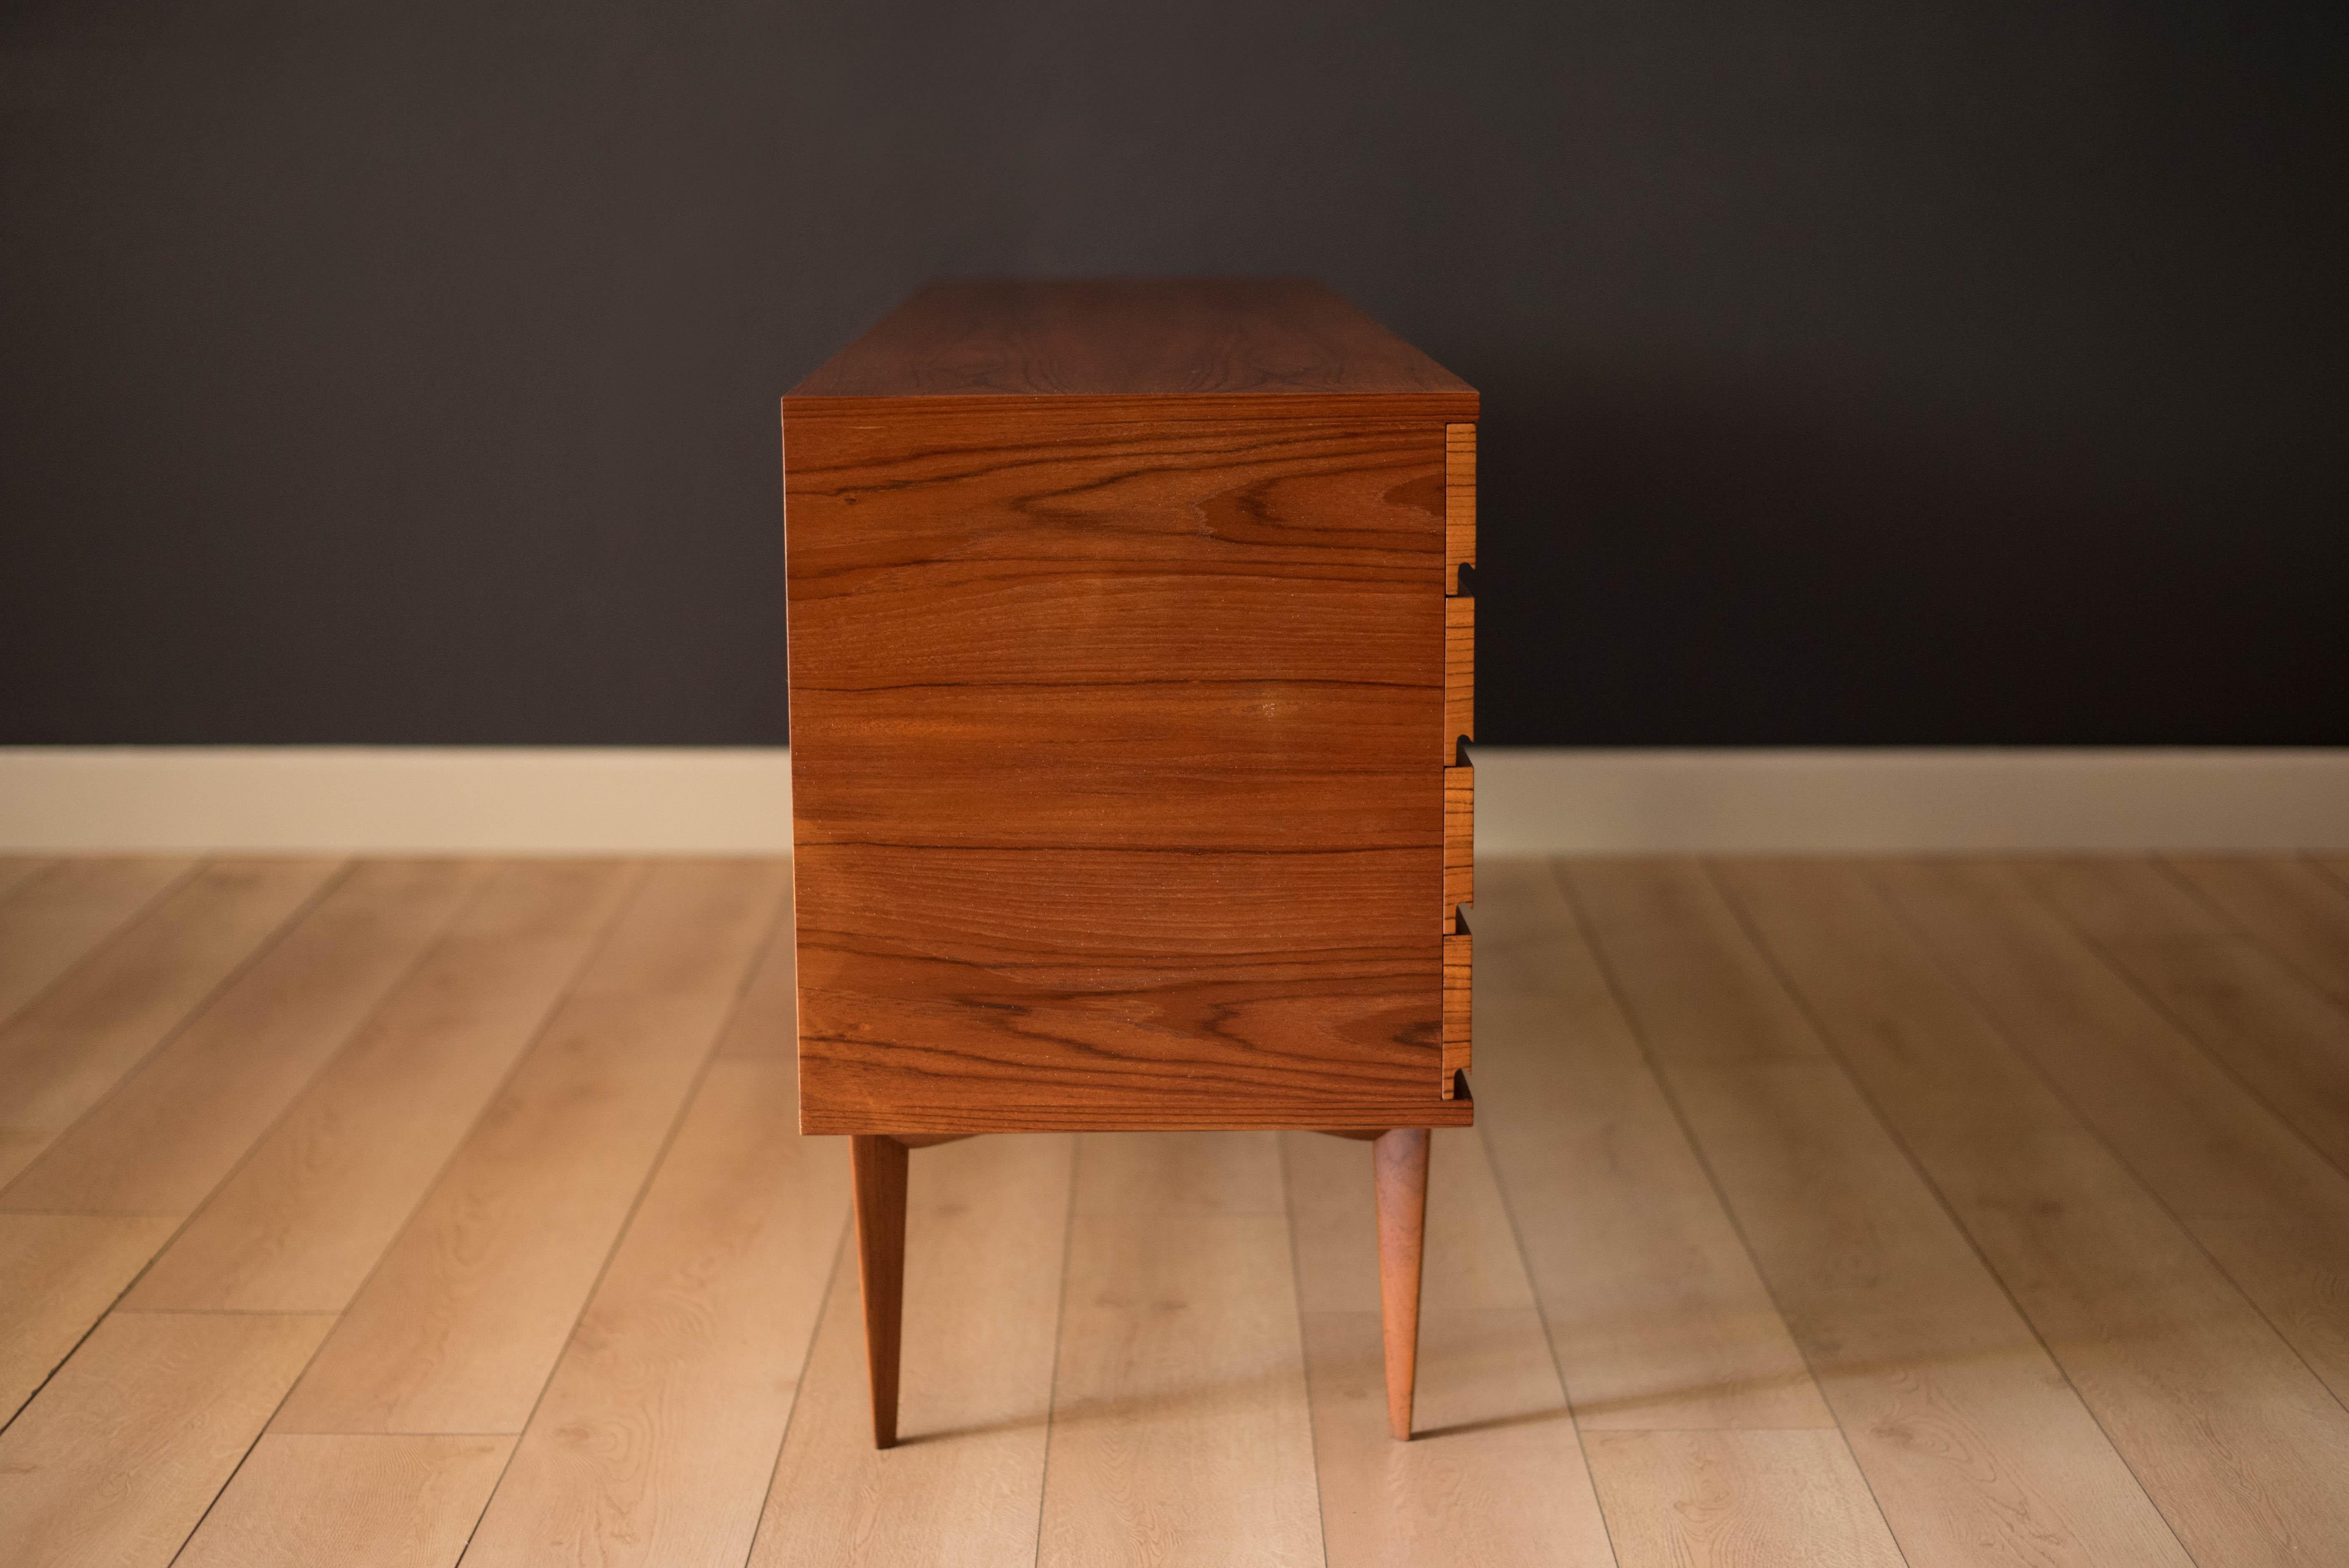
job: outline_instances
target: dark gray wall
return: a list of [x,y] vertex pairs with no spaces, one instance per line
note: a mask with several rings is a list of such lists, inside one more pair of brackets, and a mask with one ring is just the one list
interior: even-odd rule
[[268,4],[56,3],[6,8],[0,50],[0,742],[765,742],[783,739],[775,396],[923,277],[941,273],[1320,275],[1485,392],[1481,695],[1490,740],[1543,743],[2339,742],[2349,739],[2349,471],[2344,456],[2344,54],[2330,7],[1785,0],[1742,7],[1666,0],[1529,6],[1221,4]]

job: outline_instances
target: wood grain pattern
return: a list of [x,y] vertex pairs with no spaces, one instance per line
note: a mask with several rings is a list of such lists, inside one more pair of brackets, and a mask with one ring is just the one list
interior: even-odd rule
[[169,1218],[61,1214],[0,1214],[0,1426],[4,1426],[96,1323],[172,1232],[173,1223]]
[[2028,882],[2157,1003],[2343,1170],[2349,1173],[2349,1015],[2262,947],[2230,926],[2146,859],[2031,861],[2022,867]]
[[220,860],[207,864],[0,1029],[0,1124],[46,1144],[80,1116],[197,1009],[332,878],[340,863],[324,859]]
[[2012,866],[1906,861],[1874,868],[1877,880],[1898,909],[2075,1108],[2204,1247],[2338,1397],[2349,1397],[2349,1179],[2282,1124],[2033,896]]
[[88,1563],[117,1568],[157,1568],[170,1563],[237,1465],[333,1320],[318,1315],[117,1314],[107,1318],[0,1437],[0,1537],[13,1568]]
[[177,1559],[173,1568],[450,1568],[465,1551],[468,1536],[505,1467],[515,1439],[503,1436],[293,1434],[264,1435]]
[[1602,933],[1599,944],[1609,974],[1637,1020],[1644,1048],[1663,1063],[1818,1060],[1827,1054],[1812,1025],[1696,859],[1611,857],[1563,862],[1562,879],[1588,929]]
[[2258,940],[2306,981],[2341,1004],[2349,1005],[2349,889],[2308,858],[2279,857],[2168,857],[2167,866],[2242,931]]
[[1456,754],[1457,742],[1475,740],[1475,598],[1456,597],[1444,599],[1444,759],[1449,763]]
[[637,880],[638,868],[622,863],[546,861],[501,866],[453,927],[259,1142],[125,1299],[141,1309],[340,1312],[348,1303],[538,1031]]
[[859,1285],[864,1318],[874,1448],[885,1450],[895,1445],[899,1386],[906,1194],[910,1154],[908,1146],[884,1135],[857,1135],[851,1139]]
[[1307,1133],[1282,1138],[1310,1397],[1322,1520],[1330,1563],[1339,1568],[1452,1562],[1500,1564],[1609,1563],[1606,1534],[1502,1195],[1476,1134],[1465,1128],[1436,1133],[1430,1167],[1414,1441],[1397,1446],[1389,1435],[1369,1151]]
[[848,692],[804,703],[842,726],[807,763],[808,798],[796,801],[799,845],[895,843],[941,849],[1127,850],[1326,853],[1358,848],[1424,849],[1442,837],[1440,783],[1423,762],[1436,724],[1432,658],[1416,693],[1388,685],[1249,679],[1152,685],[1143,680],[978,689],[939,680],[903,690]]
[[1447,572],[1446,593],[1455,596],[1461,593],[1460,567],[1474,567],[1476,561],[1476,427],[1473,424],[1453,424],[1446,426],[1445,496]]
[[119,1088],[0,1194],[0,1208],[130,1213],[188,1214],[203,1199],[419,958],[485,877],[489,867],[478,862],[382,860],[357,864],[202,1012],[129,1075]]
[[847,1215],[847,1168],[837,1142],[800,1138],[790,1064],[731,1058],[712,1064],[554,1374],[465,1557],[470,1568],[569,1564],[737,1567],[747,1557]]
[[2197,1245],[1975,1009],[1884,905],[1857,866],[1794,861],[1739,863],[1725,873],[1730,888],[1841,1058],[1953,1211],[2186,1547],[2199,1562],[2333,1563],[2349,1559],[2349,1498],[2332,1480],[2349,1471],[2349,1409],[2345,1411]]
[[1834,1062],[1672,1066],[1672,1088],[1899,1544],[1912,1563],[2046,1564],[2145,1563],[2186,1568],[2191,1561],[2003,1291]]
[[872,1447],[858,1284],[852,1258],[839,1262],[767,1502],[750,1568],[891,1568],[908,1562],[946,1560],[977,1568],[1030,1568],[1036,1557],[1074,1140],[1065,1135],[986,1137],[915,1156],[910,1175],[899,1446],[885,1454]]
[[153,857],[22,860],[23,874],[0,907],[0,1021],[10,1017],[191,870],[196,863],[190,858]]
[[1442,916],[1444,929],[1448,933],[1459,929],[1456,923],[1459,908],[1475,902],[1474,767],[1464,763],[1444,769],[1444,858]]
[[1473,1064],[1473,933],[1455,917],[1461,929],[1443,938],[1444,969],[1443,1012],[1442,1092],[1447,1100],[1454,1095],[1454,1073],[1469,1070]]
[[518,1432],[543,1388],[602,1266],[777,913],[783,877],[773,864],[677,862],[655,866],[609,940],[361,1290],[272,1427],[280,1431]]
[[[1220,1190],[1211,1179],[1178,1180],[1160,1194],[1129,1188],[1117,1213],[1095,1211],[1108,1192],[1088,1201],[1089,1168],[1081,1156],[1067,1264],[1038,1563],[1055,1565],[1243,1561],[1302,1568],[1323,1561],[1299,1324],[1276,1159],[1271,1182],[1206,1206],[1181,1195]],[[1225,1145],[1209,1134],[1127,1134],[1113,1141],[1151,1141],[1174,1162],[1213,1158]],[[1258,1133],[1257,1146],[1271,1157],[1278,1144]]]
[[[802,1127],[808,1132],[942,1132],[1164,1126],[1390,1127],[1468,1119],[1440,1099],[1442,936],[1425,918],[1424,892],[1440,882],[1440,845],[1424,850],[1300,856],[961,853],[832,846],[802,846],[797,857]],[[1270,858],[1297,863],[1277,880],[1266,876]]]
[[1380,400],[1391,410],[1420,418],[1473,420],[1477,412],[1474,389],[1318,283],[1301,279],[1187,279],[1066,282],[957,280],[928,286],[792,389],[786,408],[816,406],[823,400],[1145,398],[1179,419],[1182,405],[1237,399],[1316,410]]
[[1588,1440],[1589,1465],[1605,1509],[1618,1562],[1625,1568],[1773,1568],[1797,1563],[1828,1568],[1902,1568],[1904,1560],[1840,1436],[1830,1431],[1744,1431],[1598,1432]]
[[1497,1171],[1515,1201],[1516,1222],[1559,1366],[1582,1429],[1828,1428],[1835,1421],[1661,1086],[1643,1059],[1575,916],[1546,866],[1528,860],[1488,864],[1477,918],[1484,928],[1478,1004],[1493,1049],[1480,1075],[1487,1101],[1483,1127]]
[[[1316,375],[1251,326],[1261,301],[1315,318],[1293,289],[1073,287],[927,295],[784,404],[804,1129],[811,1132],[937,1133],[1009,1128],[1428,1124],[1413,1105],[1441,1098],[1441,951],[1420,910],[1444,879],[1444,784],[1424,749],[1444,722],[1445,441],[1442,421],[1394,411],[1350,370],[1320,389],[1354,400],[1336,411],[1294,398]],[[1146,397],[1178,402],[1212,389],[1281,406],[1157,418]],[[982,361],[1021,368],[970,373],[1005,396],[935,396],[934,370]]]

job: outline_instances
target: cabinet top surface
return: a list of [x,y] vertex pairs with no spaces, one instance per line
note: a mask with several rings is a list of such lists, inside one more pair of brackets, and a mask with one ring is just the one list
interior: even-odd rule
[[947,397],[1397,397],[1461,402],[1444,417],[1475,419],[1475,393],[1466,383],[1318,283],[1298,278],[1088,281],[957,280],[932,284],[793,388],[786,400]]

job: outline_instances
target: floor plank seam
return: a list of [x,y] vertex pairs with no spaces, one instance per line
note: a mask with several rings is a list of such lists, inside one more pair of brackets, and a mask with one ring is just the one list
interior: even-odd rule
[[2157,853],[2152,858],[2156,870],[2207,912],[2217,922],[2261,951],[2282,971],[2319,999],[2334,1012],[2349,1022],[2349,1007],[2322,976],[2309,974],[2290,955],[2248,926],[2176,867],[2168,855]]
[[[469,912],[487,896],[503,862],[492,862],[494,868],[481,877],[480,885],[459,899],[419,950],[415,958],[390,981],[320,1063],[288,1096],[276,1116],[261,1127],[203,1198],[186,1211],[181,1230],[184,1231],[246,1166],[254,1156],[299,1107],[314,1087],[365,1035],[369,1026],[429,962]],[[169,1241],[154,1254],[159,1259],[172,1242]]]
[[2349,1168],[2278,1107],[2272,1098],[2250,1081],[2193,1026],[2168,1005],[2112,953],[2111,950],[2056,902],[2026,882],[2027,889],[2038,903],[2121,978],[2143,1002],[2200,1052],[2202,1055],[2329,1167],[2349,1179]]
[[707,1058],[686,1092],[659,1149],[648,1166],[620,1226],[616,1229],[594,1278],[582,1296],[571,1325],[548,1365],[531,1407],[518,1426],[498,1477],[484,1496],[482,1505],[455,1561],[460,1565],[470,1552],[480,1528],[512,1470],[513,1461],[578,1331],[578,1327],[591,1307],[651,1185],[707,1073]]
[[[347,858],[341,869],[327,878],[255,947],[225,978],[157,1040],[156,1045],[123,1075],[126,1080],[214,1002],[226,989],[312,909],[330,888],[349,874],[357,862]],[[186,1215],[155,1217],[178,1219],[180,1222],[170,1238],[156,1249],[44,1375],[5,1420],[0,1422],[0,1433],[4,1433],[32,1407],[60,1370],[69,1364],[106,1320],[120,1310],[119,1304],[193,1220],[195,1210]],[[185,885],[213,861],[202,857],[141,907],[138,914],[123,922],[109,938],[92,948],[58,977],[58,982],[136,926],[171,892]],[[82,1114],[88,1116],[112,1096],[111,1089]],[[51,1140],[52,1146],[70,1129],[70,1124]],[[37,1210],[8,1211],[13,1212],[52,1212]]]
[[[792,900],[786,894],[761,931],[761,936],[736,982],[731,997],[713,1025],[712,1033],[680,1098],[670,1121],[603,1257],[554,1356],[550,1360],[531,1408],[519,1427],[496,1481],[492,1485],[455,1563],[461,1564],[505,1481],[553,1383],[636,1220],[718,1057],[718,1048],[752,984],[781,921],[790,916]],[[646,880],[642,876],[624,906],[632,904]]]
[[[7,1428],[13,1425],[16,1417],[31,1407],[35,1400],[60,1369],[64,1367],[107,1318],[126,1312],[144,1312],[157,1309],[124,1309],[119,1303],[131,1293],[152,1268],[156,1262],[163,1256],[194,1221],[211,1199],[212,1194],[208,1193],[204,1200],[181,1214],[134,1215],[130,1216],[98,1215],[102,1218],[122,1217],[171,1219],[178,1221],[171,1234],[154,1249],[108,1304],[93,1320],[73,1345],[51,1367],[15,1412],[5,1421],[0,1421],[0,1432],[5,1432]],[[242,964],[197,1006],[191,1009],[188,1014],[160,1039],[154,1050],[127,1072],[118,1083],[117,1087],[128,1083],[146,1063],[168,1045],[169,1042],[196,1019],[218,999],[252,963],[257,962],[264,952],[297,924],[320,900],[324,899],[330,888],[338,884],[357,869],[357,859],[346,859],[342,869],[326,880],[310,899],[306,900],[271,933]],[[142,906],[142,911],[157,903],[171,890],[178,888],[198,874],[203,867],[212,863],[209,859],[201,859],[150,900],[149,906]],[[212,1189],[214,1194],[243,1163],[252,1152],[268,1134],[265,1128],[261,1137],[256,1138],[232,1165],[230,1172]],[[93,1114],[111,1097],[114,1091],[110,1089],[107,1095],[102,1096],[83,1113],[85,1116]],[[34,1213],[75,1214],[82,1211],[66,1210],[7,1210],[8,1213]],[[356,1038],[362,1024],[355,1028],[333,1054],[337,1055]],[[61,1140],[71,1128],[61,1129],[53,1144]],[[119,929],[126,932],[136,920],[129,920]],[[400,977],[403,981],[414,971],[412,967]],[[316,1082],[316,1074],[303,1086],[306,1089],[309,1082]],[[183,1540],[180,1550],[183,1552],[186,1543]],[[85,960],[96,952],[94,948],[91,954],[85,955]],[[70,972],[78,965],[69,967],[67,972]],[[326,1067],[323,1064],[318,1071],[323,1073]],[[297,1092],[294,1100],[298,1100],[301,1095]],[[372,1018],[374,1010],[370,1009],[368,1016]],[[444,925],[440,929],[445,932],[448,927]],[[397,981],[391,990],[398,990]],[[273,1128],[277,1123],[274,1120],[271,1125]],[[288,1110],[294,1102],[289,1100]],[[470,898],[462,903],[470,904]],[[299,1315],[316,1315],[311,1314],[303,1314]],[[208,1502],[206,1512],[211,1510]],[[77,1118],[77,1126],[81,1118]],[[387,997],[391,993],[388,991]]]
[[[174,1310],[124,1308],[119,1305],[205,1211],[214,1198],[233,1180],[274,1130],[291,1116],[312,1087],[362,1035],[367,1024],[412,978],[488,886],[491,877],[484,877],[481,888],[462,898],[414,961],[385,991],[280,1110],[236,1158],[203,1199],[181,1214],[157,1216],[179,1220],[172,1232],[137,1270],[100,1318],[120,1313],[144,1313]],[[316,1309],[261,1309],[264,1315],[271,1311],[308,1315]],[[229,1314],[234,1309],[184,1309]],[[356,870],[356,857],[349,865]]]
[[[543,1034],[546,1025],[576,988],[617,923],[620,915],[633,899],[636,885],[640,887],[643,877],[642,864],[637,862],[637,877],[628,894],[616,901],[613,913],[583,954],[579,965],[565,981],[555,999],[531,1026],[527,1039],[517,1051],[506,1073],[484,1100],[463,1133],[451,1142],[449,1153],[429,1179],[419,1186],[418,1198],[400,1222],[390,1230],[384,1247],[338,1307],[331,1309],[338,1320],[362,1294],[418,1212],[439,1185],[480,1126],[481,1122]],[[184,1218],[179,1231],[151,1256],[122,1293],[127,1294],[132,1291],[184,1231],[203,1211],[205,1206],[200,1206]],[[294,1386],[299,1387],[302,1376],[296,1376]],[[254,1147],[258,1147],[263,1139],[256,1139]],[[306,1376],[309,1366],[305,1364],[303,1376]],[[252,1148],[245,1152],[249,1158]]]
[[[766,1527],[768,1513],[774,1501],[774,1490],[791,1430],[797,1420],[820,1330],[820,1324],[810,1332],[798,1374],[793,1382],[792,1404],[781,1428],[767,1485],[761,1496],[759,1513],[747,1542],[743,1561],[744,1565],[756,1559],[759,1538]],[[833,1246],[821,1301],[827,1301],[838,1284],[840,1271],[850,1246],[849,1229],[853,1224],[853,1216],[843,1215],[841,1232]]]
[[[1037,1496],[1036,1548],[1030,1568],[1040,1568],[1044,1536],[1045,1504],[1049,1490],[1051,1438],[1057,1409],[1057,1397],[1069,1289],[1069,1266],[1077,1210],[1079,1156],[1083,1133],[1069,1137],[1069,1175],[1061,1255],[1062,1277],[1056,1299],[1051,1371],[1047,1386],[1043,1457],[1040,1466]],[[1315,1487],[1319,1494],[1318,1460]]]
[[269,1433],[269,1428],[306,1372],[341,1320],[341,1314],[333,1314],[336,1322],[327,1329],[305,1362],[303,1371],[290,1380],[266,1418],[256,1424],[254,1436],[191,1525],[169,1561],[174,1564],[183,1556],[218,1505],[226,1495],[257,1448]]
[[382,1250],[345,1299],[342,1312],[361,1298],[409,1227],[473,1139],[490,1114],[545,1037],[548,1028],[577,992],[642,888],[648,872],[645,862],[636,860],[629,887],[582,954],[577,965],[529,1026],[527,1033],[498,1081],[484,1097],[461,1133],[450,1141],[448,1152],[428,1179],[419,1185],[417,1198],[397,1226],[391,1228]]
[[[1647,1031],[1637,1016],[1613,964],[1596,938],[1594,924],[1557,857],[1548,857],[1543,865],[1576,924],[1576,939],[1583,943],[1604,984],[1614,1011],[1638,1049],[1643,1065],[1713,1195],[1714,1202],[1733,1231],[1761,1289],[1823,1401],[1826,1387],[1818,1366],[1799,1337],[1793,1334],[1786,1309],[1723,1184],[1717,1170],[1655,1054]],[[1841,1414],[1829,1407],[1837,1436],[1868,1492],[1888,1536],[1905,1565],[1909,1561],[1908,1550],[1850,1441]],[[1708,884],[1718,888],[1707,861],[1698,865]]]
[[[2022,1045],[1977,987],[1953,965],[1892,897],[1886,892],[1877,873],[1863,869],[1863,875],[1882,903],[1934,969],[1957,991],[2018,1061],[2071,1116],[2077,1128],[2102,1148],[2142,1196],[2157,1209],[2234,1292],[2242,1303],[2309,1374],[2312,1380],[2349,1414],[2349,1402],[2332,1387],[2270,1314],[2184,1220],[2031,1053]],[[2125,980],[2101,952],[2094,954],[2107,972]]]
[[[357,869],[357,860],[347,857],[269,930],[212,986],[137,1057],[124,1067],[95,1099],[49,1135],[42,1151],[53,1149],[117,1097],[132,1080],[204,1016],[289,935]],[[67,975],[80,969],[101,950],[95,949],[68,969]],[[109,946],[140,922],[129,922],[102,947]],[[191,877],[216,861],[208,857],[188,875]]]
[[[1299,1344],[1301,1355],[1307,1340],[1303,1298],[1304,1273],[1299,1262],[1297,1241],[1297,1227],[1288,1142],[1282,1135],[1275,1134],[1282,1189],[1282,1214],[1285,1221]],[[1323,1551],[1323,1568],[1329,1568],[1329,1523],[1321,1481],[1318,1440],[1312,1447],[1312,1464],[1317,1519],[1319,1522]],[[1309,1431],[1315,1431],[1313,1399],[1309,1369],[1305,1380],[1305,1414]]]
[[2187,1561],[2197,1562],[2171,1519],[2110,1432],[2103,1416],[2081,1392],[2071,1373],[1982,1248],[1980,1241],[1876,1097],[1864,1084],[1816,1012],[1809,998],[1799,990],[1744,907],[1716,874],[1710,857],[1702,862],[1704,874],[1815,1035],[1858,1098],[2005,1300],[2085,1414],[2094,1425]]
[[[198,875],[208,860],[199,857],[177,876],[160,887],[5,1016],[0,1016],[0,1029],[8,1026],[27,1012],[81,968],[110,948],[151,915],[161,904]],[[21,884],[10,893],[10,902],[25,895],[25,884]]]
[[2349,898],[2349,860],[2345,860],[2338,866],[2330,857],[2303,853],[2299,858],[2313,867],[2317,874],[2327,881],[2344,898]]
[[1566,1406],[1566,1416],[1576,1438],[1577,1449],[1608,1545],[1610,1560],[1619,1567],[1622,1561],[1613,1521],[1609,1518],[1605,1499],[1590,1464],[1587,1440],[1574,1407],[1575,1400],[1541,1291],[1533,1287],[1534,1273],[1531,1260],[1526,1250],[1509,1184],[1501,1177],[1502,1167],[1489,1142],[1486,1126],[1475,1128],[1478,1142],[1495,1179],[1495,1186],[1509,1231],[1512,1245],[1527,1284],[1537,1323],[1541,1326],[1543,1344]]

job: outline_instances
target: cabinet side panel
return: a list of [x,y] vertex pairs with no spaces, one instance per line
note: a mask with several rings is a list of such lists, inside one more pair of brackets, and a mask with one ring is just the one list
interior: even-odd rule
[[803,1110],[809,1130],[916,1131],[1012,1127],[1248,1125],[1242,1103],[1294,1106],[1290,1125],[1357,1125],[1365,1106],[1431,1102],[1442,1051],[1442,950],[1423,901],[1444,876],[1444,778],[1422,750],[1444,714],[1444,430],[1284,420],[1165,425],[1010,406],[978,412],[876,400],[872,411],[786,420],[790,636]]

